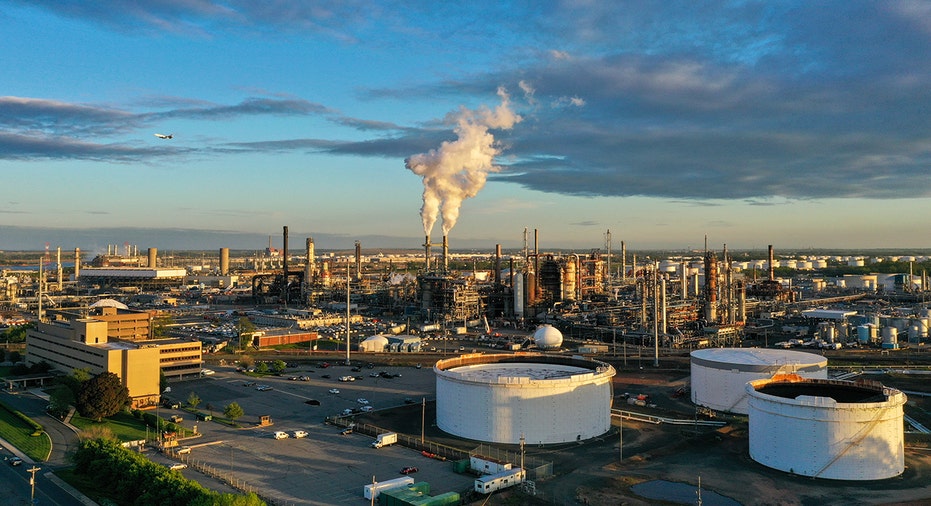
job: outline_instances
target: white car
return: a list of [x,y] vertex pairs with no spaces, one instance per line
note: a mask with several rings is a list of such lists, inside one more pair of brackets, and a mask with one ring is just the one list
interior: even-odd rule
[[366,405],[370,403],[369,402],[367,399],[363,398],[358,398],[357,401],[360,404]]
[[329,388],[329,393],[332,394],[339,394],[340,392],[340,390],[336,388],[331,388],[330,390]]
[[273,436],[276,440],[281,439],[285,439],[289,437],[289,436],[286,432],[280,431],[276,431]]
[[306,431],[300,430],[296,430],[298,431],[294,431],[293,436],[295,438],[303,438],[307,437],[308,433]]
[[365,405],[360,408],[362,412],[370,412],[374,410],[374,408],[370,405]]

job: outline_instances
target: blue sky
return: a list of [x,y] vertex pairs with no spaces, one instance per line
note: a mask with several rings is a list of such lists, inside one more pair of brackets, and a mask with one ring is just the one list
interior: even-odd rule
[[604,248],[606,231],[632,249],[700,247],[704,239],[733,248],[928,248],[931,159],[931,2],[876,2],[507,1],[501,2],[151,0],[147,1],[0,1],[0,249],[82,248],[93,250],[124,242],[163,249],[261,249],[287,225],[294,245],[311,235],[319,249],[346,248],[359,239],[365,248],[418,247],[425,236],[424,195],[437,205],[431,236],[437,243],[446,227],[452,248],[521,247],[525,228],[538,229],[543,249]]

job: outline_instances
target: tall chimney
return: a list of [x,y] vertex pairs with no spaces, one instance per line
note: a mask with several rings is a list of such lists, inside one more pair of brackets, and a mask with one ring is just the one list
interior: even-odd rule
[[157,248],[150,247],[147,251],[148,255],[148,268],[153,269],[157,267]]
[[447,235],[443,235],[442,240],[443,269],[444,273],[448,273],[448,239]]
[[423,245],[425,248],[425,261],[424,268],[425,272],[429,271],[430,267],[430,246],[431,248],[430,240],[430,235],[425,235],[425,241]]
[[61,258],[61,248],[60,245],[57,249],[57,287],[59,292],[61,292],[63,288],[63,272]]
[[229,256],[230,252],[229,248],[220,248],[219,252],[220,258],[220,276],[229,276],[229,263],[230,261]]
[[361,279],[361,245],[359,241],[355,241],[355,250],[354,255],[356,274],[356,280]]
[[306,240],[306,246],[305,283],[306,284],[312,284],[315,273],[315,258],[314,243],[312,238],[308,237]]
[[495,253],[495,260],[494,264],[495,268],[494,278],[494,282],[497,286],[501,284],[501,245],[497,243]]
[[75,248],[74,253],[74,278],[76,282],[79,279],[81,264],[81,259],[80,248]]
[[538,229],[534,229],[534,272],[533,297],[534,305],[539,299],[541,294],[540,293],[541,289],[539,281],[539,274],[540,270],[539,259],[538,239],[539,239]]
[[774,259],[773,246],[769,244],[768,249],[768,271],[769,281],[775,281],[774,274]]
[[281,297],[285,305],[288,303],[288,239],[289,237],[288,226],[283,226],[283,239],[282,258],[283,274],[281,290]]
[[625,241],[621,241],[621,258],[622,280],[626,282],[626,248]]

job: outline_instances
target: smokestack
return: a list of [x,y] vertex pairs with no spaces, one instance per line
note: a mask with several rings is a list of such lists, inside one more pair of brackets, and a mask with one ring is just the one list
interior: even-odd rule
[[444,273],[448,273],[448,237],[444,234],[442,238],[442,247],[443,265],[443,269]]
[[157,248],[153,248],[149,247],[147,251],[148,257],[148,268],[157,268]]
[[220,276],[229,276],[229,256],[230,252],[229,248],[220,248],[219,252],[220,258]]
[[356,280],[361,279],[361,245],[359,241],[355,241],[355,247],[354,256],[356,272]]
[[281,298],[286,306],[288,302],[288,241],[289,237],[288,226],[283,226],[283,239],[282,258],[283,274],[281,290]]
[[768,249],[768,271],[769,281],[774,281],[774,259],[773,246],[769,244]]
[[716,311],[717,307],[717,271],[718,271],[716,258],[713,252],[709,251],[705,253],[705,302],[706,306],[705,315],[707,323],[714,323],[718,320]]
[[738,281],[738,321],[742,322],[746,322],[746,291],[745,286],[743,281]]
[[305,276],[305,284],[310,284],[313,280],[315,272],[315,264],[314,266],[315,258],[314,243],[312,238],[308,237],[306,240],[306,253]]
[[57,287],[59,292],[61,292],[63,288],[63,272],[61,260],[61,247],[57,247]]
[[626,246],[624,241],[621,241],[621,260],[622,276],[622,280],[626,282]]
[[681,283],[681,287],[680,300],[686,300],[688,295],[688,270],[687,263],[683,260],[681,263],[681,277],[680,281]]
[[430,269],[430,246],[431,248],[430,240],[430,236],[426,234],[424,243],[425,251],[425,265],[424,269],[427,273]]
[[494,264],[495,268],[494,278],[494,282],[497,286],[501,284],[501,245],[497,243],[495,253],[495,260]]
[[538,240],[539,238],[538,229],[534,229],[534,286],[533,299],[535,304],[540,298],[539,267],[539,255]]
[[74,253],[74,280],[77,281],[80,275],[81,261],[80,248],[75,248]]

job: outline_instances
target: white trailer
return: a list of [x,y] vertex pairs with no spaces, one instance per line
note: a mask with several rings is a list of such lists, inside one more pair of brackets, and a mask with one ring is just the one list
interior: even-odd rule
[[365,498],[370,500],[377,497],[380,492],[414,484],[414,479],[409,476],[402,477],[365,485],[363,493]]
[[485,475],[475,479],[474,486],[474,491],[484,494],[488,494],[498,490],[504,489],[524,482],[526,477],[525,469],[515,468],[493,474]]
[[391,432],[386,433],[378,434],[375,441],[370,445],[374,448],[379,448],[393,444],[397,442],[398,438],[397,433]]

